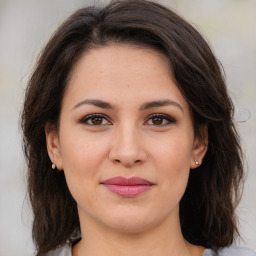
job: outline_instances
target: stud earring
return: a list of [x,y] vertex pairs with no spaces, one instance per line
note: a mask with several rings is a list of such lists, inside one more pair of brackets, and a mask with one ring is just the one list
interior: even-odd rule
[[53,170],[57,167],[56,166],[53,162],[52,164],[52,168]]
[[197,159],[194,159],[196,165],[199,165],[199,163]]

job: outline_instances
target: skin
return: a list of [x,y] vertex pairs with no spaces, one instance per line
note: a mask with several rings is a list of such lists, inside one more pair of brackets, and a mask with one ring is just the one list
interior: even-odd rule
[[[179,218],[179,203],[186,188],[190,169],[196,168],[195,159],[201,163],[207,149],[206,144],[194,136],[193,123],[189,106],[177,87],[170,71],[170,65],[166,56],[154,50],[125,45],[111,45],[95,49],[85,53],[74,66],[62,104],[59,129],[51,129],[49,123],[45,127],[48,151],[52,162],[56,164],[59,170],[64,170],[68,186],[72,195],[77,203],[82,235],[82,240],[73,249],[73,255],[96,256],[103,255],[120,256],[155,255],[168,256],[189,255],[198,256],[202,254],[204,248],[188,244],[182,237]],[[101,182],[105,180],[117,176],[123,176],[127,178],[137,176],[148,180],[154,184],[149,190],[137,196],[130,198],[121,197],[109,191]],[[106,108],[107,104],[99,104],[93,100],[99,100],[110,104],[112,108]],[[145,104],[156,101],[161,104],[149,105],[145,109]],[[93,114],[101,114],[97,118],[88,118]],[[205,135],[204,141],[207,141],[207,132],[203,131]],[[157,117],[151,116],[158,113]]]

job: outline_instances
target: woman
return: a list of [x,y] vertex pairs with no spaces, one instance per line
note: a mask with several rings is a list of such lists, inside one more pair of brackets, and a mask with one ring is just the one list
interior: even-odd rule
[[233,120],[233,106],[228,94],[221,70],[207,43],[193,27],[172,11],[156,3],[143,0],[113,1],[102,9],[90,7],[77,11],[57,30],[43,51],[32,75],[26,93],[22,123],[24,134],[24,146],[29,168],[28,179],[28,189],[34,214],[33,235],[38,255],[120,255],[203,256],[214,255],[256,255],[254,251],[243,248],[230,247],[238,233],[235,209],[240,197],[240,189],[243,179],[242,152]]

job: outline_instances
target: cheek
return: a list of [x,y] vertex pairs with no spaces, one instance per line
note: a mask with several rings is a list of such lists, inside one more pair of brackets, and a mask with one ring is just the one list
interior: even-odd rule
[[176,134],[178,135],[168,137],[159,142],[157,146],[151,148],[153,149],[152,153],[155,157],[153,158],[158,159],[159,159],[159,163],[165,171],[166,170],[170,170],[172,172],[168,172],[171,176],[173,169],[173,172],[178,171],[176,172],[183,171],[189,171],[190,167],[190,161],[192,153],[192,140],[190,137],[183,134],[182,135]]
[[169,138],[163,141],[159,146],[154,148],[154,152],[151,153],[154,154],[155,168],[161,173],[159,182],[162,184],[163,194],[169,197],[177,197],[177,200],[182,197],[187,185],[190,169],[190,162],[192,150],[192,142],[191,137],[187,136],[183,134],[183,136],[174,136]]
[[[95,136],[86,133],[81,131],[72,133],[67,131],[63,130],[62,134],[63,134],[61,141],[61,152],[63,163],[64,170],[70,172],[80,172],[84,173],[85,172],[92,171],[96,165],[99,165],[103,158],[103,155],[105,155],[107,143],[104,140],[95,138]],[[69,129],[70,132],[73,129]]]
[[90,192],[95,185],[96,187],[99,182],[100,176],[99,170],[105,155],[106,155],[106,149],[105,147],[106,143],[102,143],[98,146],[95,142],[96,140],[91,136],[87,136],[85,137],[83,133],[68,133],[63,130],[62,134],[66,135],[61,137],[61,153],[64,171],[67,183],[70,191],[72,195],[78,203],[80,197],[92,196]]

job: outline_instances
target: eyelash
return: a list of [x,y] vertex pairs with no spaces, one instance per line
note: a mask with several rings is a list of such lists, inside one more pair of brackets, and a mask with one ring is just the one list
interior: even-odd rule
[[102,124],[98,125],[90,124],[87,122],[90,120],[92,121],[93,118],[99,118],[107,120],[108,123],[111,123],[108,120],[108,119],[105,115],[101,114],[91,114],[87,116],[86,116],[79,120],[79,123],[90,126],[97,126],[110,125],[108,124]]
[[152,121],[152,118],[158,118],[163,120],[164,122],[164,119],[167,123],[165,124],[161,124],[159,125],[149,124],[157,127],[161,127],[169,125],[176,122],[177,121],[173,118],[165,114],[161,114],[163,113],[159,114],[153,114],[147,118],[147,122],[151,119]]
[[[98,127],[107,125],[111,125],[111,123],[109,120],[109,118],[102,114],[91,114],[89,115],[84,117],[78,121],[79,123],[90,126]],[[150,120],[154,119],[152,118],[157,118],[162,119],[163,122],[164,120],[168,123],[156,125],[152,124],[148,124],[146,125],[151,125],[157,127],[161,127],[169,125],[173,123],[176,123],[176,120],[173,118],[165,114],[161,114],[163,113],[159,114],[153,114],[148,117],[146,121],[147,122]],[[106,124],[96,124],[88,123],[88,121],[92,121],[93,118],[97,118],[104,119],[109,123]]]

